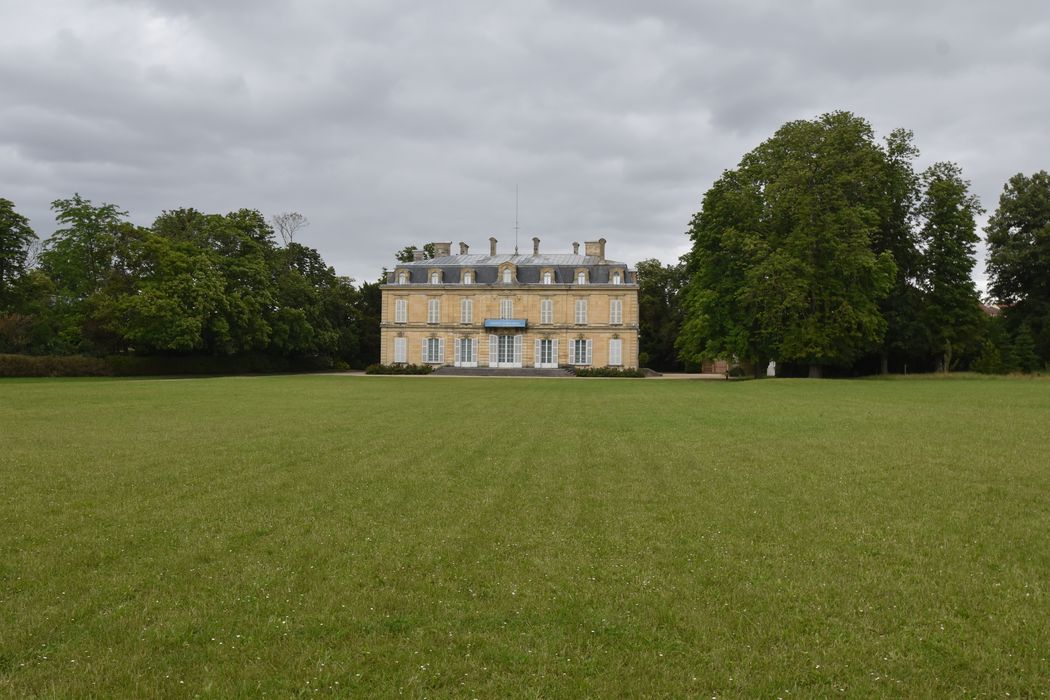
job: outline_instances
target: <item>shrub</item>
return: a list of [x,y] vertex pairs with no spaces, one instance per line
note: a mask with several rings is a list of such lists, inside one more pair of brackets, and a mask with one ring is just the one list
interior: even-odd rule
[[432,373],[434,369],[431,365],[400,364],[386,365],[376,363],[368,366],[365,370],[366,374],[395,375],[423,375]]
[[37,356],[10,354],[0,354],[0,377],[43,377],[66,376],[108,376],[113,374],[113,368],[102,358],[83,356]]
[[633,378],[642,378],[646,376],[645,373],[638,369],[629,369],[610,367],[591,367],[589,368],[577,368],[575,371],[575,376],[580,377],[610,377]]
[[742,377],[746,374],[744,370],[741,366],[737,365],[727,370],[726,375],[732,378]]

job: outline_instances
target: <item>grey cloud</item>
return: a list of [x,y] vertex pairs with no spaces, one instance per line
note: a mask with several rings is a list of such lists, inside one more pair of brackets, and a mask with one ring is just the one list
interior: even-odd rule
[[47,202],[76,192],[129,209],[137,222],[148,223],[164,208],[300,210],[314,222],[304,235],[341,273],[372,280],[400,246],[432,240],[465,240],[477,246],[496,234],[503,249],[513,245],[514,187],[520,186],[522,240],[539,234],[546,250],[568,250],[571,241],[604,235],[616,260],[675,259],[689,246],[683,232],[709,184],[785,121],[842,108],[866,116],[881,135],[900,125],[914,130],[925,161],[956,159],[989,209],[1010,174],[1047,167],[1050,137],[1044,129],[1050,66],[1050,13],[1040,3],[946,5],[932,2],[820,3],[589,0],[520,3],[505,7],[468,0],[445,3],[373,2],[92,2],[49,0],[0,10],[11,40],[0,46],[0,187],[46,236],[53,228]]

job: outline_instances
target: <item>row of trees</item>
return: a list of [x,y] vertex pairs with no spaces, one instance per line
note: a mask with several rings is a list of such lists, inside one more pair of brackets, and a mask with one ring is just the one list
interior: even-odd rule
[[844,111],[789,123],[724,173],[705,195],[688,231],[694,245],[679,265],[663,266],[657,261],[641,262],[642,348],[653,366],[666,368],[722,357],[763,366],[770,360],[820,376],[826,368],[851,372],[970,367],[993,371],[1036,368],[1050,358],[1050,192],[1046,173],[1012,178],[988,227],[990,291],[1005,308],[999,320],[985,314],[972,278],[978,237],[976,219],[983,211],[957,164],[941,161],[918,173],[912,132],[899,128],[879,143],[867,121]]
[[10,200],[0,198],[0,352],[61,355],[76,354],[208,355],[217,357],[259,353],[289,358],[314,357],[361,366],[378,356],[380,299],[378,282],[355,287],[350,279],[338,276],[317,251],[293,240],[307,221],[299,214],[280,215],[273,220],[285,245],[278,245],[274,228],[258,211],[245,209],[225,214],[207,214],[191,209],[164,211],[148,228],[129,223],[126,213],[113,204],[97,204],[76,195],[52,203],[58,229],[42,244]]

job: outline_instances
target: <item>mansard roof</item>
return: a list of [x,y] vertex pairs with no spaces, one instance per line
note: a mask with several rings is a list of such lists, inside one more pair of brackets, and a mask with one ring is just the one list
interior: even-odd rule
[[450,266],[471,267],[497,266],[509,262],[519,267],[529,266],[550,267],[564,266],[587,267],[600,265],[626,267],[625,263],[609,260],[603,260],[597,256],[565,254],[530,254],[526,255],[504,254],[494,255],[466,254],[444,256],[426,260],[398,264],[397,268],[408,267],[422,267],[426,268]]

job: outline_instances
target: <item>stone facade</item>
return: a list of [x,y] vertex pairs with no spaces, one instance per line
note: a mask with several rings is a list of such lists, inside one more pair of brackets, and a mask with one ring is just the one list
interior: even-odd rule
[[551,367],[580,366],[637,368],[638,346],[638,289],[635,273],[624,264],[604,259],[605,241],[587,242],[585,255],[539,255],[539,241],[535,238],[532,255],[497,255],[494,240],[490,240],[490,255],[467,255],[467,245],[460,244],[461,255],[450,255],[451,243],[435,243],[437,258],[398,264],[382,286],[381,362],[484,367]]

